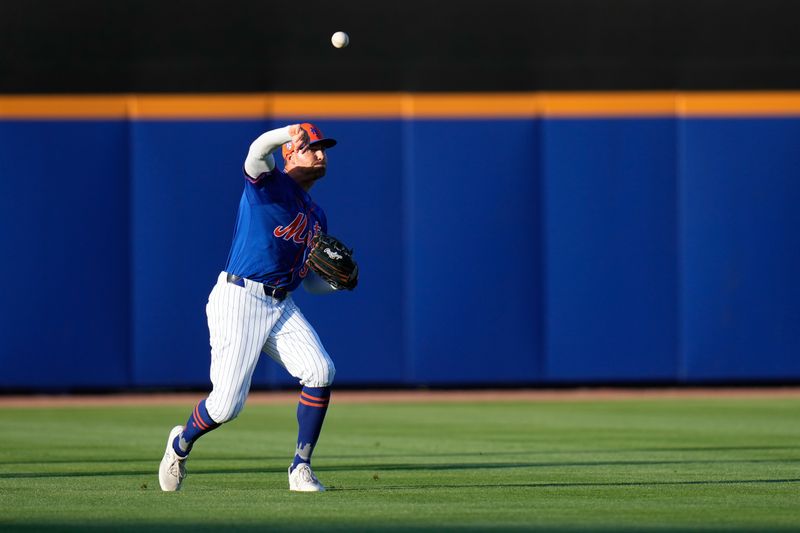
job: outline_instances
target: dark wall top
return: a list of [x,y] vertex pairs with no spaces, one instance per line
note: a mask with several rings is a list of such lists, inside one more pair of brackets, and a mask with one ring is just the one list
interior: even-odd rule
[[[210,0],[130,1],[82,0],[15,0],[0,3],[0,92],[219,92],[284,91],[447,91],[715,89],[800,89],[800,41],[796,29],[800,14],[800,2],[785,0],[499,0],[484,2],[409,0],[398,2],[309,0],[304,2],[245,0],[224,3]],[[336,29],[350,32],[351,47],[334,50],[328,38]]]

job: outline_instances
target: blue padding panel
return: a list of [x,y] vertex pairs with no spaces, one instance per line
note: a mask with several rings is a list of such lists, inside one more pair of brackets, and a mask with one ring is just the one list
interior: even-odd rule
[[[132,123],[133,271],[133,378],[136,385],[210,387],[209,375],[210,351],[205,311],[208,295],[226,261],[238,203],[244,184],[241,169],[250,141],[272,125],[262,121],[192,122],[139,121]],[[260,371],[253,383],[266,382],[266,376]]]
[[0,244],[3,250],[0,272],[4,287],[0,303],[0,387],[63,389],[82,387],[120,387],[128,385],[129,260],[128,125],[122,122],[88,122],[0,121]]
[[479,121],[416,121],[407,123],[406,175],[408,210],[406,245],[410,270],[407,285],[410,354],[409,381],[415,383],[482,383],[531,382],[538,376],[539,364],[539,246],[540,224],[537,123],[529,120]]
[[545,207],[545,302],[546,376],[549,381],[573,382],[647,380],[668,380],[677,378],[677,291],[676,240],[675,123],[671,120],[548,120],[543,123],[543,171]]
[[682,298],[683,359],[685,377],[689,380],[764,379],[800,379],[800,119],[690,120],[684,122],[682,134],[681,229],[683,277]]

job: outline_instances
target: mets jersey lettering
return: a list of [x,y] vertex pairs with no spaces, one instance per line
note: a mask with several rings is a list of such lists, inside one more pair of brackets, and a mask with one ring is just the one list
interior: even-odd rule
[[240,203],[233,243],[225,270],[231,274],[294,291],[307,273],[305,262],[314,234],[326,230],[327,223],[324,213],[313,201],[305,190],[299,187],[288,175],[276,169],[254,182],[247,180]]
[[313,230],[303,234],[308,224],[308,218],[305,213],[300,212],[288,226],[279,226],[274,229],[273,234],[276,238],[281,238],[287,241],[292,241],[298,244],[305,243],[308,248],[313,238],[320,230],[319,222],[315,222]]

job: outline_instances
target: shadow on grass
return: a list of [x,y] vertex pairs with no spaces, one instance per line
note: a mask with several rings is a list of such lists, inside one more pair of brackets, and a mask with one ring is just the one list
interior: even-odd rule
[[772,464],[795,463],[800,462],[800,458],[796,459],[737,459],[681,460],[656,460],[598,461],[542,462],[496,462],[474,463],[418,463],[414,464],[406,463],[389,464],[385,463],[350,465],[328,465],[324,466],[324,471],[397,471],[434,470],[438,471],[447,470],[498,469],[533,468],[593,467],[636,466],[694,465],[717,464]]
[[[164,451],[159,454],[136,458],[102,459],[57,459],[49,460],[45,459],[37,460],[13,461],[0,461],[0,466],[25,465],[33,464],[40,465],[68,465],[91,464],[133,464],[159,462]],[[209,456],[204,457],[203,460],[241,462],[256,461],[261,462],[287,459],[287,454],[279,456],[261,456],[257,457],[247,456],[236,457],[232,456],[225,457]]]
[[604,487],[629,487],[671,486],[714,485],[742,485],[765,484],[789,484],[800,483],[800,478],[789,478],[787,479],[761,479],[727,480],[650,481],[604,482],[524,483],[465,484],[393,485],[385,485],[368,488],[329,487],[330,491],[356,492],[378,490],[396,491],[401,490],[436,489],[493,489],[526,488],[540,489],[545,488],[581,488]]
[[[375,453],[368,451],[362,453],[325,455],[325,460],[351,459],[368,457],[373,458],[406,458],[469,457],[514,457],[530,455],[570,455],[636,453],[703,452],[747,451],[800,451],[800,446],[764,446],[727,446],[705,447],[673,447],[617,449],[557,450],[529,450],[502,452],[444,452],[422,453]],[[35,464],[106,464],[110,463],[117,464],[149,462],[154,460],[152,455],[135,458],[103,459],[44,459],[17,461],[0,461],[0,466]],[[220,461],[262,461],[282,460],[286,459],[287,455],[254,457],[247,456],[209,455],[203,458],[207,460]]]
[[[160,523],[114,524],[82,523],[64,524],[33,523],[12,525],[0,523],[0,528],[5,532],[63,532],[67,533],[113,531],[117,533],[134,533],[168,531],[173,532],[178,528],[196,533],[208,533],[222,531],[238,533],[245,533],[269,531],[294,531],[306,533],[311,529],[321,529],[326,532],[349,532],[380,531],[384,533],[416,532],[441,530],[469,532],[498,531],[545,531],[557,533],[576,533],[581,532],[616,533],[644,532],[671,533],[697,533],[698,527],[633,526],[619,525],[599,527],[584,524],[579,526],[562,526],[527,524],[523,525],[513,525],[472,526],[468,524],[441,524],[401,525],[381,523],[366,525],[362,523],[344,524],[329,524],[313,526],[306,522],[299,521],[292,523],[279,522],[252,524],[230,524],[186,523],[176,524]],[[751,531],[751,528],[735,527],[713,528],[701,527],[704,533],[728,533],[732,531]],[[780,533],[797,530],[789,527],[759,527],[759,531],[774,533]]]
[[[683,465],[730,464],[779,464],[800,462],[800,459],[707,459],[703,460],[656,460],[602,461],[544,462],[513,462],[435,463],[375,463],[363,464],[327,465],[322,468],[325,472],[354,471],[380,472],[385,471],[441,471],[464,470],[489,470],[531,468],[610,467]],[[154,468],[147,469],[100,471],[66,472],[10,472],[0,473],[0,479],[65,478],[152,475]],[[285,473],[284,467],[204,468],[202,460],[191,462],[190,472],[199,475],[208,474]],[[207,458],[208,463],[219,459]],[[260,463],[264,460],[254,459]],[[71,464],[81,464],[80,461]]]

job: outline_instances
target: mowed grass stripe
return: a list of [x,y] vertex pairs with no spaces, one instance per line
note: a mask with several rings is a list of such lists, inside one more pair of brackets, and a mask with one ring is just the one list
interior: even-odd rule
[[286,470],[295,446],[295,409],[285,405],[250,405],[237,420],[201,439],[193,452],[184,491],[165,495],[158,488],[156,471],[169,427],[184,420],[192,405],[159,407],[6,408],[0,414],[0,531],[159,531],[182,526],[197,530],[348,530],[419,531],[433,528],[576,531],[800,530],[800,399],[656,399],[624,401],[336,404],[335,397],[313,462],[320,477],[332,490],[323,494],[294,494],[287,491]]

